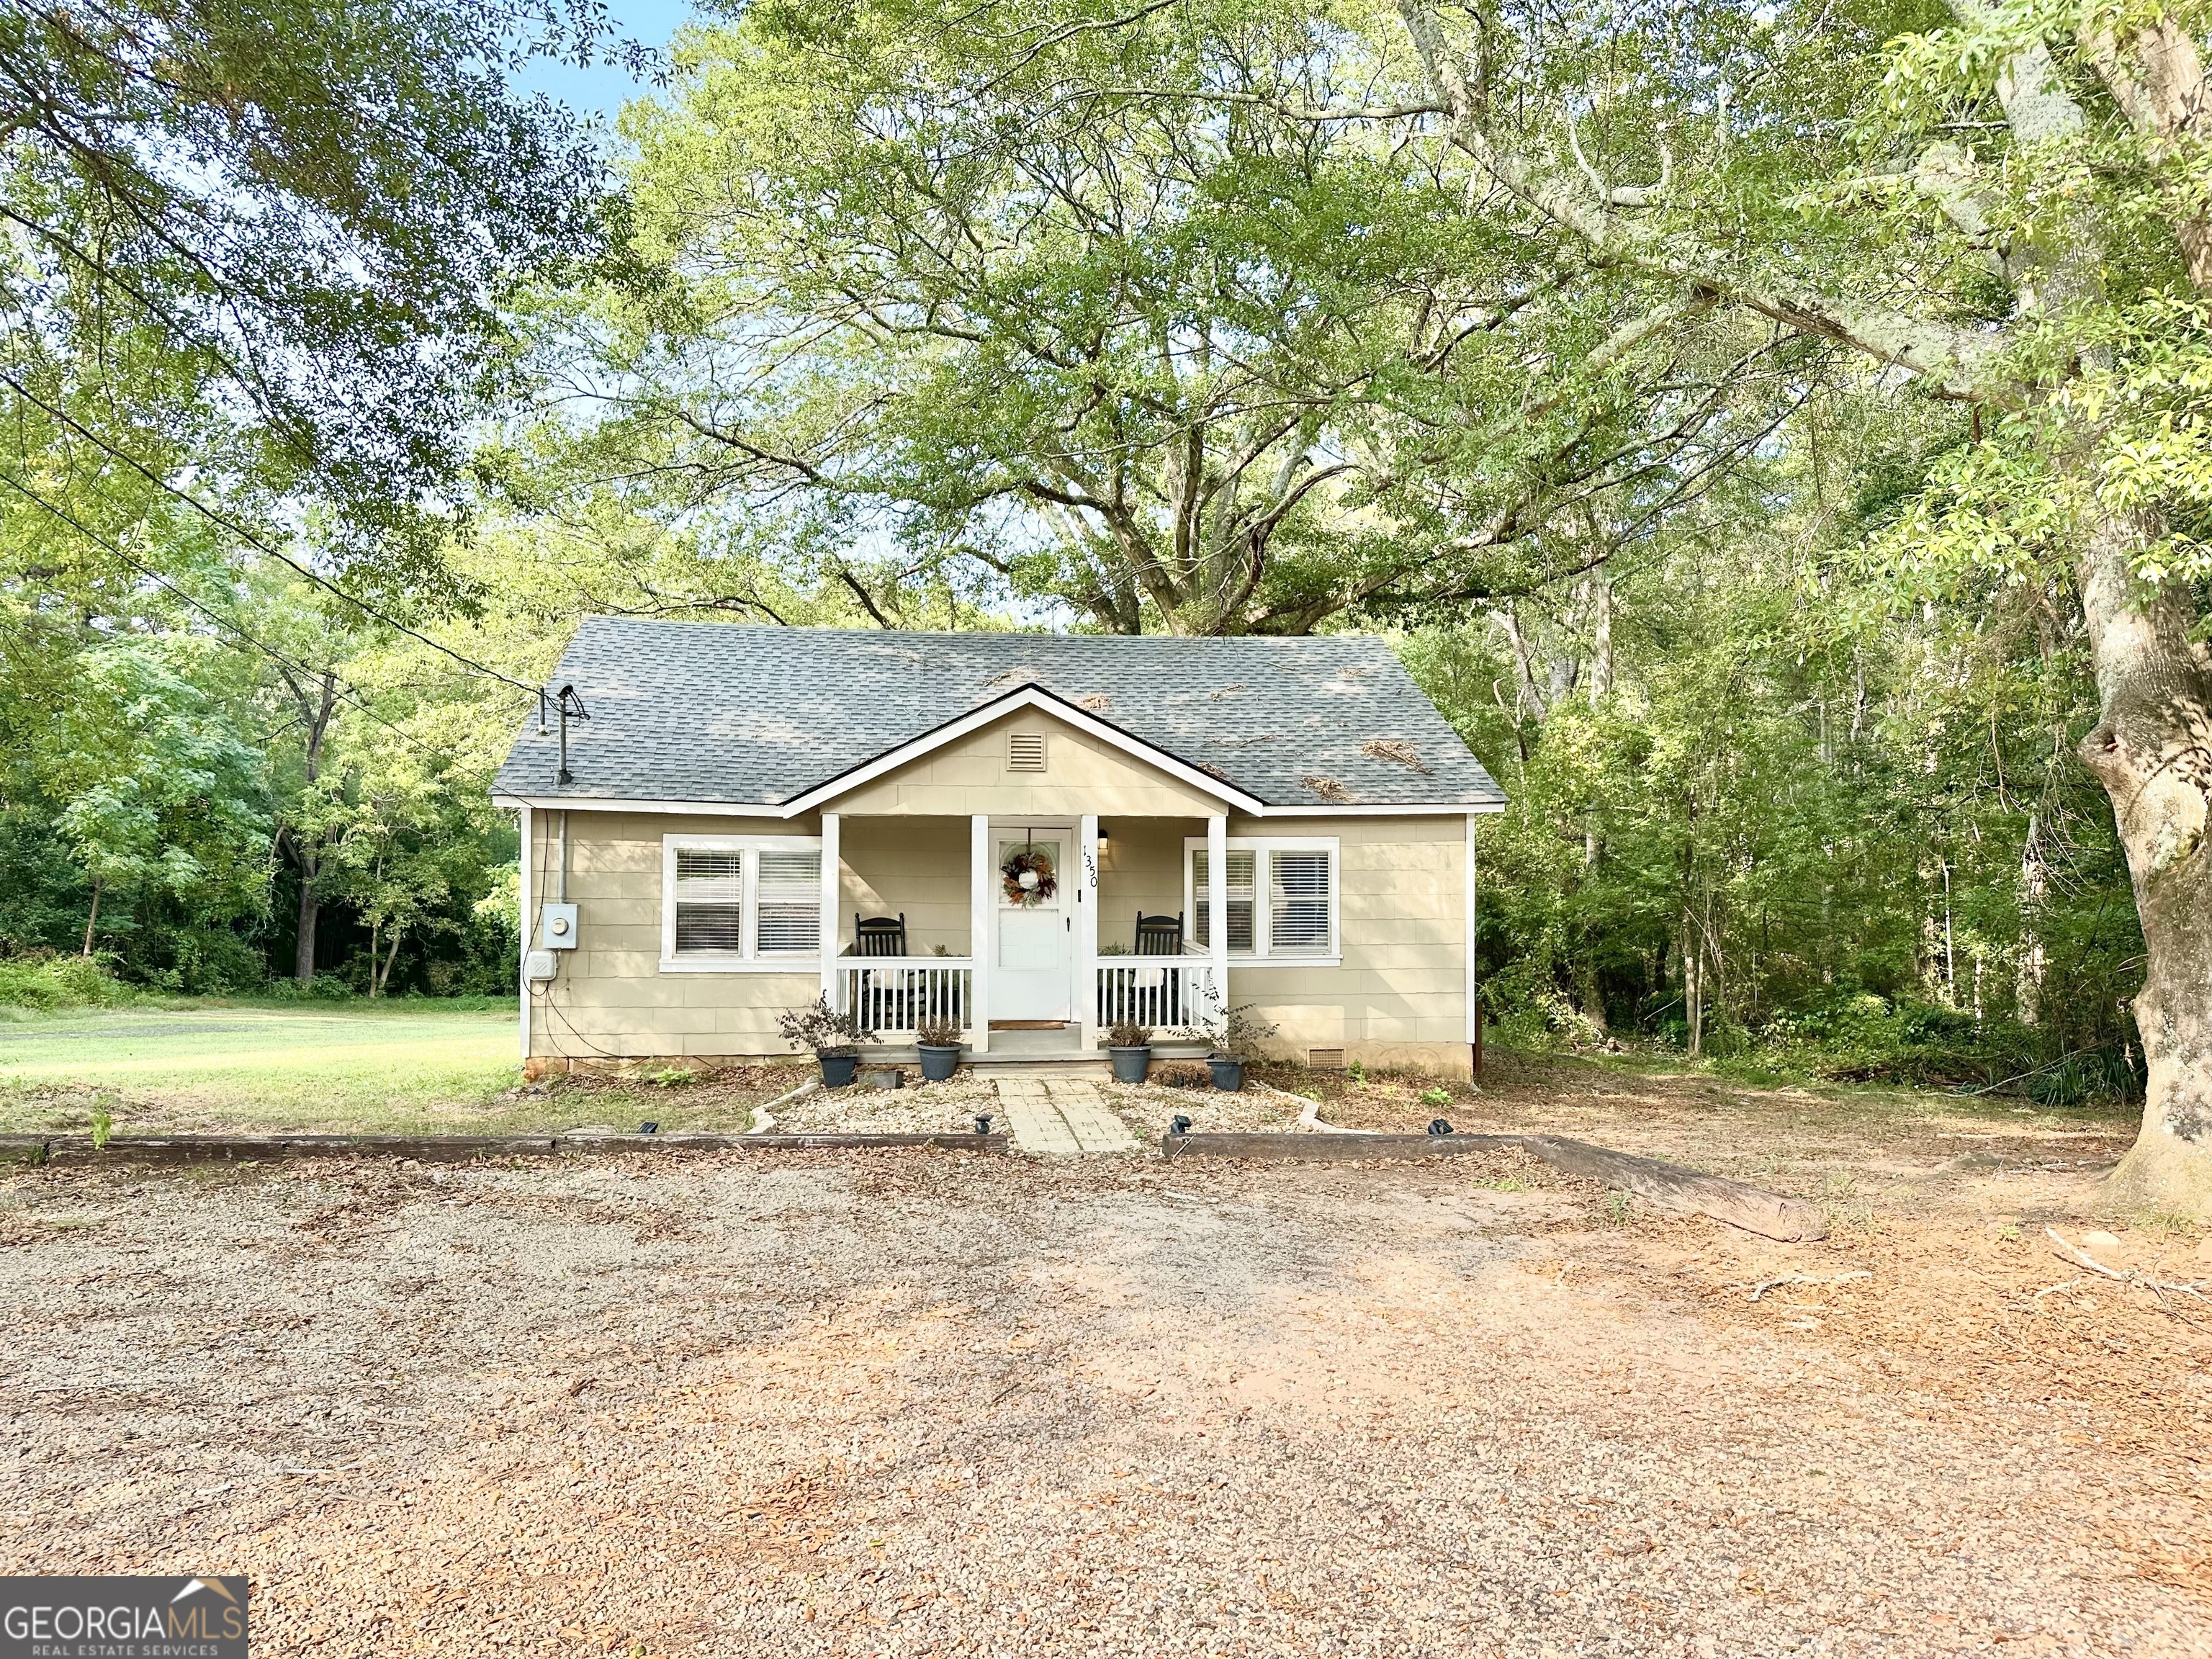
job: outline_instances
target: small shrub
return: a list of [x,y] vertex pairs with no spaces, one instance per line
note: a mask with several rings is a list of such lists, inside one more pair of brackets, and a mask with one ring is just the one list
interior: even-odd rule
[[665,1088],[686,1085],[698,1081],[700,1073],[693,1070],[678,1067],[665,1067],[644,1075],[643,1080],[657,1087]]
[[1152,1080],[1164,1086],[1185,1090],[1208,1089],[1212,1086],[1210,1073],[1206,1068],[1186,1065],[1164,1066],[1156,1073]]
[[1175,1035],[1184,1041],[1205,1043],[1218,1054],[1230,1058],[1249,1059],[1254,1056],[1260,1043],[1279,1033],[1279,1024],[1257,1019],[1251,1012],[1259,1006],[1252,1002],[1221,1010],[1216,1001],[1217,1016],[1177,1030]]
[[1601,1204],[1600,1217],[1606,1224],[1617,1226],[1626,1224],[1630,1218],[1631,1212],[1630,1200],[1626,1193],[1618,1190],[1608,1190]]
[[795,1047],[809,1049],[817,1056],[845,1056],[857,1054],[860,1044],[874,1042],[876,1034],[862,1026],[850,1012],[831,1009],[825,996],[818,996],[813,1004],[803,1009],[786,1011],[778,1019],[779,1034]]
[[1424,1091],[1419,1097],[1423,1105],[1439,1108],[1449,1105],[1452,1102],[1453,1097],[1449,1089],[1435,1087]]
[[104,1150],[112,1137],[113,1124],[112,1115],[105,1105],[96,1105],[91,1115],[90,1125],[92,1142],[95,1150]]
[[1346,1066],[1346,1072],[1354,1084],[1364,1085],[1367,1080],[1367,1073],[1363,1063],[1357,1060],[1352,1060]]
[[1109,1047],[1127,1048],[1150,1047],[1153,1034],[1152,1029],[1131,1021],[1120,1021],[1110,1026],[1107,1034],[1107,1042]]
[[916,1030],[917,1045],[937,1047],[960,1047],[963,1030],[956,1022],[940,1019],[924,1023]]

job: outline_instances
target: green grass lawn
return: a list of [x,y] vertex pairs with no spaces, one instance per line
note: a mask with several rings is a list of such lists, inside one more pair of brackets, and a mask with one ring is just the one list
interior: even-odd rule
[[143,1006],[40,1017],[0,1024],[0,1122],[11,1131],[81,1127],[95,1105],[106,1105],[118,1131],[191,1127],[391,1128],[438,1126],[497,1111],[500,1094],[518,1082],[515,1021],[513,1012],[426,1011],[418,1007],[274,1009],[222,1006],[150,1007]]
[[752,1102],[793,1080],[741,1079],[670,1090],[644,1081],[565,1080],[543,1091],[517,1093],[516,1018],[511,1009],[445,1009],[419,1003],[276,1008],[169,1002],[14,1018],[0,1024],[0,1132],[83,1132],[103,1108],[118,1134],[192,1130],[472,1133],[557,1129],[596,1125],[628,1128],[655,1117],[669,1128],[745,1128]]

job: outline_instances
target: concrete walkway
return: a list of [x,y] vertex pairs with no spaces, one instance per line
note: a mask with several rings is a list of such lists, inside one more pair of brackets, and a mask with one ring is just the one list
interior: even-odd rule
[[1086,1079],[1030,1074],[997,1078],[994,1082],[1016,1148],[1029,1153],[1049,1156],[1137,1152],[1141,1145],[1121,1120],[1108,1108],[1093,1083]]

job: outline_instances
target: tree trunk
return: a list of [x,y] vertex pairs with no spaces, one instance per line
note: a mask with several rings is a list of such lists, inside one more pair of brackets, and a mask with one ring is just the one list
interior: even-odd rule
[[299,902],[295,970],[295,981],[304,984],[314,978],[319,903],[316,883],[320,860],[302,846],[301,852],[301,885]]
[[2149,1077],[2139,1139],[2112,1178],[2113,1196],[2129,1206],[2212,1217],[2212,850],[2206,846],[2212,799],[2212,661],[2188,636],[2196,606],[2179,584],[2154,589],[2135,579],[2134,565],[2158,528],[2144,518],[2109,517],[2094,526],[2077,565],[2100,696],[2100,721],[2081,746],[2081,758],[2108,792],[2129,864],[2147,951],[2144,985],[2133,1006]]
[[384,994],[403,936],[403,931],[395,926],[380,970],[372,958],[372,978],[371,998],[380,998]]
[[[302,879],[295,940],[295,979],[302,985],[313,979],[319,911],[319,841],[295,833],[293,836]],[[307,791],[313,791],[319,778],[322,751],[331,725],[337,702],[337,679],[334,671],[326,671],[312,696],[286,672],[284,678],[301,708],[307,735],[304,750],[304,775]]]
[[92,886],[90,909],[80,956],[86,960],[91,957],[94,933],[103,887],[103,879],[94,877]]

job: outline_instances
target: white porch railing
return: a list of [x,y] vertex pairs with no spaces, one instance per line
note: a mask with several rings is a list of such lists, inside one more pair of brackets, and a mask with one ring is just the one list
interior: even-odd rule
[[870,957],[839,959],[836,978],[841,1009],[852,1012],[864,1028],[880,1033],[911,1033],[927,1023],[947,1022],[965,1029],[972,1025],[973,967],[969,959],[941,957]]
[[1195,1025],[1209,1011],[1211,962],[1206,957],[1133,957],[1100,960],[1096,975],[1096,1023],[1101,1029],[1126,1020],[1157,1030]]

